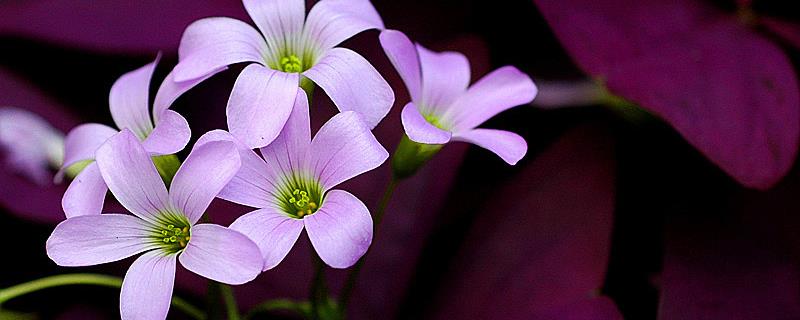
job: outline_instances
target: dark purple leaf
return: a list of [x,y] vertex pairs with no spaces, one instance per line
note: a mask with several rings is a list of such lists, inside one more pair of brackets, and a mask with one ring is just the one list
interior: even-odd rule
[[530,164],[509,184],[490,197],[485,208],[476,219],[458,258],[452,265],[439,297],[432,304],[436,310],[436,319],[621,319],[612,302],[598,293],[604,279],[608,259],[615,190],[615,165],[612,140],[605,128],[581,127],[568,133]]
[[642,106],[665,120],[713,162],[745,186],[763,189],[769,188],[784,176],[795,158],[800,130],[800,94],[793,68],[787,57],[777,46],[740,23],[734,16],[726,16],[700,1],[682,0],[675,1],[555,0],[534,0],[575,62],[590,75],[605,80],[610,91]]

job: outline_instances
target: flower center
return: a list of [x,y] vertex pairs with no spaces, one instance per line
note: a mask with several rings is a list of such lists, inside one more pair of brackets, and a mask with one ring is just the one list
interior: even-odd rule
[[155,226],[153,232],[153,241],[158,244],[161,248],[170,253],[175,253],[184,249],[190,240],[190,226],[185,217],[172,214],[166,214],[160,218],[160,226]]
[[315,213],[321,205],[322,199],[322,189],[320,185],[311,179],[305,179],[293,177],[286,180],[279,189],[277,195],[277,203],[282,210],[289,216],[295,218],[301,218]]
[[423,115],[427,122],[428,122],[432,125],[440,129],[444,130],[448,130],[439,117],[438,117],[432,114],[427,114],[429,115]]
[[294,54],[290,54],[290,55],[282,57],[279,62],[281,70],[288,73],[298,73],[303,71],[303,64],[301,60]]
[[288,201],[288,202],[292,204],[297,211],[296,213],[298,217],[302,217],[314,213],[318,207],[317,203],[316,203],[309,197],[309,193],[306,191],[298,189],[294,189]]

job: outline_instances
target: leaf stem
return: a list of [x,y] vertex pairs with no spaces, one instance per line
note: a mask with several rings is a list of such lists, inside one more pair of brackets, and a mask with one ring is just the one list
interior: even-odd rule
[[[116,288],[121,288],[122,284],[122,279],[118,277],[98,274],[80,273],[70,274],[56,275],[42,278],[16,285],[8,288],[0,289],[0,305],[14,298],[44,289],[70,285],[92,285]],[[188,302],[178,297],[172,297],[171,304],[185,313],[195,319],[202,320],[206,318],[202,311]]]

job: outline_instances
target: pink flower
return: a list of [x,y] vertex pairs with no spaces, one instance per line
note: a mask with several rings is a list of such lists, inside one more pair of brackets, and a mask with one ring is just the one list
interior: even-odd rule
[[[153,62],[123,75],[115,82],[110,91],[109,106],[113,120],[120,129],[129,129],[141,142],[150,155],[164,155],[173,154],[183,149],[190,139],[191,132],[187,122],[180,114],[167,109],[173,101],[201,80],[178,84],[170,80],[173,75],[169,74],[156,95],[152,110],[152,120],[149,105],[149,88],[152,74],[158,62],[159,57]],[[97,165],[93,163],[95,152],[107,139],[117,133],[117,129],[101,124],[89,123],[75,127],[66,136],[64,162],[56,179],[60,179],[66,169],[74,165],[87,165],[75,178],[65,193],[61,203],[67,217],[101,213],[107,188],[101,176]]]
[[495,115],[512,107],[529,103],[537,95],[537,88],[529,77],[515,68],[509,66],[498,69],[469,86],[470,78],[469,64],[465,56],[456,52],[435,53],[419,45],[414,45],[403,33],[393,30],[386,30],[381,33],[380,40],[385,52],[405,83],[412,100],[404,108],[401,115],[404,128],[407,135],[412,141],[423,144],[444,144],[452,140],[472,143],[489,150],[495,153],[508,163],[513,165],[525,155],[527,148],[525,140],[517,134],[500,130],[475,128]]
[[231,284],[240,284],[253,280],[260,272],[263,260],[256,245],[241,233],[213,224],[196,224],[219,191],[235,175],[241,164],[234,145],[226,141],[210,142],[194,149],[178,171],[168,192],[146,149],[132,131],[124,129],[107,140],[96,152],[96,167],[119,202],[134,215],[112,213],[71,217],[59,224],[47,241],[47,254],[53,261],[62,266],[87,266],[116,261],[144,252],[129,268],[122,285],[120,300],[120,310],[122,319],[165,319],[168,312],[173,288],[177,260],[188,270],[215,281]]
[[13,170],[23,175],[40,186],[46,186],[52,183],[51,167],[60,167],[63,159],[64,151],[64,134],[56,129],[40,116],[27,110],[10,107],[0,107],[0,149],[6,151],[5,163]]
[[321,87],[341,111],[358,111],[369,127],[374,127],[388,112],[394,101],[394,95],[389,85],[368,61],[352,50],[336,47],[339,43],[365,30],[384,27],[380,17],[368,0],[321,0],[311,9],[306,19],[304,0],[243,0],[244,6],[260,31],[239,20],[222,17],[207,18],[195,22],[186,29],[179,48],[180,61],[174,70],[176,82],[192,81],[212,75],[235,63],[253,62],[242,71],[233,87],[227,108],[227,121],[231,133],[250,148],[264,147],[277,137],[292,111],[296,89],[309,79]]
[[[372,219],[366,206],[352,194],[341,190],[331,190],[336,185],[377,167],[388,158],[388,153],[373,136],[368,125],[364,123],[358,113],[350,111],[339,113],[322,126],[318,133],[311,139],[308,104],[305,92],[297,90],[296,103],[283,131],[269,146],[261,149],[261,157],[242,143],[238,143],[243,168],[220,193],[218,197],[240,204],[261,209],[253,211],[238,218],[230,227],[248,236],[258,244],[265,259],[263,270],[273,268],[283,260],[298,238],[302,230],[306,230],[314,248],[324,262],[333,268],[345,268],[354,264],[367,250],[371,243],[373,231]],[[216,140],[235,140],[233,136],[223,131],[213,131],[200,138],[197,145]]]

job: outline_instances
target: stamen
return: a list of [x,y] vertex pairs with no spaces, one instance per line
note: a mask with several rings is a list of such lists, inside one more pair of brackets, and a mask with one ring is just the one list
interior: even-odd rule
[[176,221],[181,219],[176,220],[172,220],[176,222],[176,223],[164,225],[158,229],[154,230],[155,234],[154,236],[158,242],[163,244],[164,249],[170,252],[178,252],[182,250],[187,246],[190,239],[190,230],[188,226],[188,222]]
[[307,215],[309,215],[315,212],[317,208],[317,203],[313,202],[307,191],[298,189],[294,189],[288,201],[290,204],[294,205],[296,211],[296,215],[301,218]]
[[279,62],[281,70],[285,72],[292,73],[298,73],[303,71],[303,65],[301,61],[296,55],[292,54],[281,58]]

